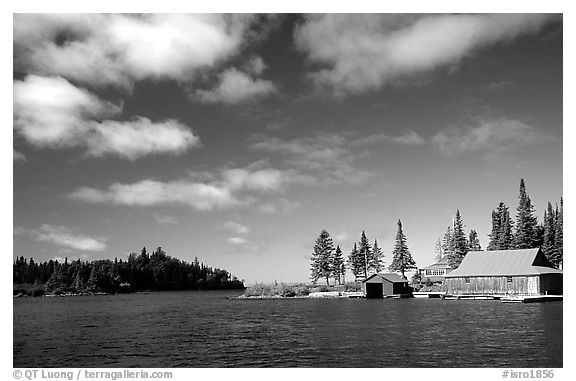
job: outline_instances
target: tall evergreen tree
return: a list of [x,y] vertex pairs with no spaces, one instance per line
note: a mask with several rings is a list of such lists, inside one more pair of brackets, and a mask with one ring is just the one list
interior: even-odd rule
[[472,251],[480,251],[482,250],[480,242],[478,238],[478,234],[475,230],[471,230],[469,234],[468,245],[469,243],[469,250]]
[[399,219],[397,225],[398,225],[394,248],[392,254],[393,257],[391,265],[389,267],[389,271],[399,271],[404,279],[406,279],[405,272],[411,269],[416,269],[416,264],[408,248],[406,240],[406,236],[404,234],[401,221]]
[[343,253],[338,245],[332,257],[331,263],[331,267],[333,272],[334,277],[338,284],[342,284],[342,279],[344,275],[345,267]]
[[526,189],[524,179],[521,178],[519,194],[519,204],[517,209],[516,228],[514,239],[514,247],[518,249],[533,248],[537,240],[537,220],[534,214],[534,208],[528,195]]
[[358,250],[360,258],[358,259],[363,261],[359,263],[362,269],[363,273],[364,279],[366,279],[368,275],[368,270],[369,264],[372,254],[371,246],[367,237],[363,230],[361,236],[358,246]]
[[360,253],[357,246],[357,243],[354,243],[353,249],[351,251],[348,257],[348,261],[349,267],[355,277],[355,281],[359,281],[357,280],[364,275],[364,269],[365,263],[363,254]]
[[331,260],[334,252],[333,242],[328,232],[324,228],[320,234],[315,243],[312,255],[311,278],[315,284],[319,278],[325,278],[328,285],[329,283],[329,279],[332,274]]
[[548,202],[547,207],[544,213],[543,223],[544,231],[543,240],[541,248],[544,253],[549,260],[555,256],[556,246],[555,242],[556,230],[555,224],[556,222],[556,215],[551,203],[552,202]]
[[491,214],[492,225],[492,229],[489,235],[489,243],[487,247],[488,251],[498,250],[499,246],[500,230],[501,230],[500,225],[500,218],[496,211],[493,210]]
[[462,261],[468,251],[468,242],[464,230],[464,224],[462,220],[461,215],[458,209],[457,210],[453,225],[453,250],[448,255],[448,264],[454,269],[458,267]]
[[508,250],[513,248],[514,235],[513,234],[513,223],[507,206],[502,202],[501,202],[498,209],[498,212],[500,220],[500,230],[498,240],[498,250]]
[[438,238],[438,239],[435,245],[435,261],[438,262],[444,257],[444,252],[441,238]]
[[557,267],[563,269],[563,197],[560,200],[560,210],[556,205],[555,216],[555,235],[554,239],[555,243],[555,248],[554,252],[555,256],[550,261]]
[[449,225],[451,226],[448,226],[443,238],[442,242],[442,246],[443,254],[446,257],[451,253],[454,251],[454,239],[453,226]]
[[368,260],[368,272],[377,273],[381,271],[384,266],[383,259],[384,255],[380,247],[378,246],[377,239],[375,239],[374,243],[371,250],[371,254]]

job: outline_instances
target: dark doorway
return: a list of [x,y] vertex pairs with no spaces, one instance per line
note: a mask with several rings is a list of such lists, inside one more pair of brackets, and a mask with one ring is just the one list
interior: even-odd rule
[[366,298],[383,298],[383,287],[382,283],[366,283]]

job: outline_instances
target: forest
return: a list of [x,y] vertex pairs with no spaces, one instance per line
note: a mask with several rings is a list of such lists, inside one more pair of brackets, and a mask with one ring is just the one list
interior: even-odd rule
[[190,263],[171,257],[160,246],[150,254],[144,247],[139,255],[131,252],[126,260],[116,258],[112,261],[108,259],[89,261],[74,260],[69,262],[67,258],[61,263],[56,260],[51,260],[40,263],[36,263],[31,257],[28,261],[23,257],[19,257],[14,261],[13,270],[14,295],[42,296],[46,293],[55,295],[68,294],[99,293],[126,293],[140,291],[205,290],[245,289],[243,282],[223,269],[207,267],[196,258]]

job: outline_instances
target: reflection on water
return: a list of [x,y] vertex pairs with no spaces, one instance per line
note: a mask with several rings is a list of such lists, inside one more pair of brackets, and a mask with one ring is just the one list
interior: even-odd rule
[[13,367],[516,367],[562,367],[562,303],[507,304],[496,301],[445,301],[437,299],[368,300],[358,299],[232,300],[224,298],[235,292],[166,292],[128,295],[14,299],[14,324]]

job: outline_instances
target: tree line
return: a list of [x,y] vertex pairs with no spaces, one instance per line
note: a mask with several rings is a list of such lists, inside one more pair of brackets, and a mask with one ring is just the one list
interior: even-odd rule
[[[339,245],[334,248],[334,244],[327,230],[323,229],[316,241],[313,249],[311,261],[311,279],[315,283],[320,279],[325,279],[327,285],[332,277],[338,285],[345,283],[346,270],[350,269],[355,277],[355,281],[366,278],[371,274],[378,273],[386,268],[383,253],[376,239],[372,245],[363,230],[360,240],[354,245],[346,261]],[[398,219],[395,243],[392,253],[392,262],[388,267],[388,271],[399,271],[405,278],[405,272],[416,268],[416,264],[408,248],[401,221]]]
[[206,266],[196,258],[190,263],[171,257],[160,246],[150,254],[144,247],[139,255],[133,253],[129,254],[127,260],[115,258],[114,261],[108,259],[89,261],[74,260],[69,262],[67,258],[61,263],[56,260],[51,260],[37,263],[31,258],[27,261],[24,257],[20,257],[15,260],[13,266],[13,281],[15,285],[34,284],[41,287],[47,292],[56,294],[63,293],[75,293],[96,292],[115,293],[151,290],[206,290],[229,289],[244,289],[244,283],[225,270]]
[[[524,179],[521,179],[519,190],[519,201],[516,211],[516,217],[515,221],[511,218],[509,209],[504,202],[500,202],[495,210],[491,212],[492,226],[489,236],[487,251],[517,249],[540,248],[553,265],[557,268],[562,268],[563,264],[563,199],[560,197],[560,207],[557,203],[554,208],[551,202],[548,202],[542,223],[538,223],[534,207],[527,192]],[[436,246],[436,261],[445,259],[452,268],[457,268],[460,264],[468,251],[482,251],[476,230],[471,230],[467,238],[464,229],[464,224],[459,210],[457,210],[452,225],[448,227],[443,237],[438,239]]]

